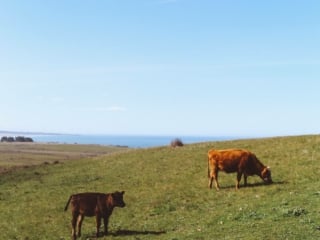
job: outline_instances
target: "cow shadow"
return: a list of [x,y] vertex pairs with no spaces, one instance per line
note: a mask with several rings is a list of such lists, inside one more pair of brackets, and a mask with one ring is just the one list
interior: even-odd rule
[[166,231],[147,231],[149,230],[144,231],[130,230],[124,229],[120,229],[113,233],[109,233],[110,235],[115,236],[125,236],[142,235],[161,235],[166,233]]
[[[102,232],[100,232],[98,238],[101,238],[107,236],[120,237],[140,235],[159,235],[164,234],[167,232],[165,231],[151,231],[145,230],[147,231],[129,230],[125,229],[121,229],[114,232],[108,232],[108,234],[106,235]],[[92,235],[87,235],[85,239],[97,239],[94,233],[90,234]]]
[[[289,183],[286,181],[273,181],[273,183],[267,183],[267,184],[263,182],[257,182],[251,183],[247,183],[247,184],[245,187],[243,183],[240,184],[240,188],[239,189],[251,188],[258,187],[263,187],[275,185],[281,185]],[[235,189],[235,185],[231,185],[221,186],[220,184],[220,189]]]
[[[287,184],[287,182],[285,181],[274,181],[271,183],[258,182],[252,183],[248,183],[246,187],[260,187],[266,186],[279,185]],[[244,186],[240,186],[244,188],[245,188]]]

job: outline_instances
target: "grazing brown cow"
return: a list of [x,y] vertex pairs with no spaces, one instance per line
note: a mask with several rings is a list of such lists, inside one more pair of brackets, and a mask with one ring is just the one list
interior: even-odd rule
[[216,190],[219,190],[218,175],[219,170],[229,173],[237,172],[236,190],[239,186],[242,175],[244,175],[244,185],[247,186],[247,176],[256,175],[260,176],[265,183],[272,183],[271,174],[270,169],[262,164],[257,158],[254,154],[246,150],[235,149],[217,150],[211,149],[208,153],[208,168],[209,188],[212,188],[212,183],[214,179],[215,183]]
[[[72,236],[74,240],[76,240],[76,238],[81,236],[81,227],[84,216],[93,217],[91,216],[96,216],[96,237],[100,236],[99,235],[99,230],[101,223],[101,218],[105,219],[104,220],[104,234],[107,235],[108,231],[108,222],[109,218],[113,211],[114,207],[122,207],[126,206],[123,200],[124,191],[120,192],[116,191],[118,192],[103,194],[105,193],[98,193],[92,192],[75,194],[71,195],[66,205],[64,210],[66,211],[70,202],[71,202],[72,216]],[[78,230],[76,233],[76,229]]]

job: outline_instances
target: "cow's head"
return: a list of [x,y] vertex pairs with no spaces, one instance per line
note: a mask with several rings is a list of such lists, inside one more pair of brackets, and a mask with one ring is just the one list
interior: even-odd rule
[[119,192],[117,191],[111,194],[112,198],[113,204],[115,207],[125,207],[125,202],[123,200],[123,196],[125,192],[126,191]]
[[262,171],[261,173],[261,177],[265,183],[269,184],[272,183],[271,172],[271,171],[269,167],[265,167]]

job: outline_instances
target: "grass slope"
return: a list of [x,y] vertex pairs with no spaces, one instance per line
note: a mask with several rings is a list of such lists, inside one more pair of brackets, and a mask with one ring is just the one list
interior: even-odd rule
[[[126,208],[116,209],[110,219],[110,235],[99,239],[265,239],[320,239],[320,186],[319,182],[320,164],[320,136],[307,136],[216,142],[187,145],[181,148],[171,148],[167,147],[133,150],[126,152],[66,162],[62,164],[39,166],[7,173],[0,176],[0,209],[1,213],[0,230],[0,239],[70,239],[70,228],[71,212],[62,212],[70,194],[78,192],[91,191],[111,192],[117,190],[125,190]],[[253,151],[265,165],[271,166],[274,185],[263,185],[258,177],[248,177],[249,187],[235,191],[235,174],[220,174],[221,191],[209,190],[207,186],[207,151],[211,148],[244,148]],[[85,218],[82,231],[82,239],[93,239],[95,231],[95,218]]]

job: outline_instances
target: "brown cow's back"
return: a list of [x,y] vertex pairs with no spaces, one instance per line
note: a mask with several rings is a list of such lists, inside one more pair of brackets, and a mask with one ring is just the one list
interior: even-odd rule
[[261,163],[255,155],[249,151],[241,149],[231,149],[217,150],[213,149],[208,151],[208,167],[209,187],[212,188],[212,182],[214,179],[217,190],[219,188],[218,179],[218,171],[223,171],[227,173],[237,172],[237,179],[236,188],[239,188],[239,183],[243,174],[244,176],[245,186],[247,183],[247,176],[256,175],[260,176],[265,182],[272,183],[270,170]]
[[209,155],[210,161],[213,161],[212,164],[215,164],[218,169],[219,170],[224,171],[227,173],[237,172],[239,166],[239,162],[246,162],[249,157],[251,153],[250,152],[246,150],[236,149],[226,149],[224,150],[211,150],[209,151]]
[[99,204],[107,198],[107,194],[102,193],[98,193],[89,192],[85,193],[81,193],[72,195],[71,202],[73,211],[79,212],[79,213],[89,217],[94,216],[95,216],[96,212],[101,210],[101,204]]
[[106,193],[89,192],[74,194],[70,196],[66,205],[65,212],[71,202],[72,216],[72,236],[73,240],[81,236],[81,228],[82,222],[85,216],[91,217],[96,215],[96,237],[100,236],[99,235],[99,230],[101,223],[101,219],[103,219],[105,231],[104,232],[106,235],[108,232],[108,226],[109,218],[113,211],[114,207],[124,207],[125,205],[123,199],[124,191],[120,192],[116,191],[116,192],[104,194]]

